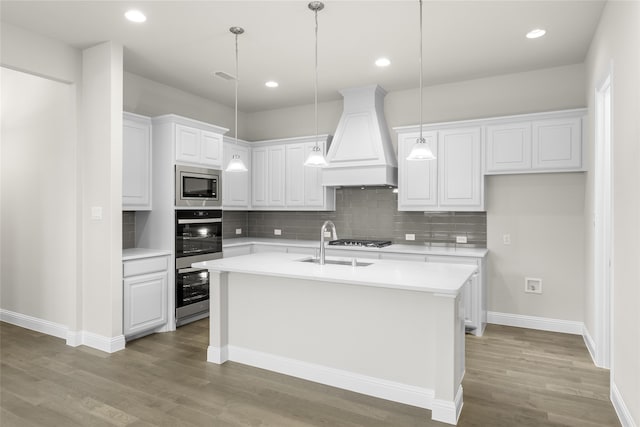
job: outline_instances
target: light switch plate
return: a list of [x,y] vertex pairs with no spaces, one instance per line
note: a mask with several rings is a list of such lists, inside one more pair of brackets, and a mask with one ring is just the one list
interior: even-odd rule
[[467,242],[467,236],[456,236],[456,243],[466,244]]
[[96,220],[102,220],[103,218],[103,208],[99,206],[95,207],[96,206],[92,207],[91,208],[91,219]]
[[240,228],[236,228],[235,230],[235,234],[237,235],[241,235],[242,233],[242,229]]
[[510,245],[511,243],[511,239],[510,234],[504,234],[503,237],[503,244],[506,245]]
[[274,229],[274,235],[278,235],[278,236],[282,234],[282,233],[281,229]]
[[414,241],[415,239],[415,234],[405,234],[405,240],[410,241]]

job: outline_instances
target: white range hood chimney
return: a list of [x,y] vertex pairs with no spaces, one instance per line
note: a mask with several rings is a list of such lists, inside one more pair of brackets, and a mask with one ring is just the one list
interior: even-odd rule
[[384,115],[384,98],[386,91],[377,85],[348,89],[340,91],[344,98],[343,112],[327,155],[328,166],[324,167],[322,173],[322,182],[324,186],[379,186],[384,185],[397,186],[397,159],[392,145]]

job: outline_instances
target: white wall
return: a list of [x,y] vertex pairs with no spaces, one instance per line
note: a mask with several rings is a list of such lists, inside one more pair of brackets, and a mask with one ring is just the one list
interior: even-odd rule
[[[593,166],[595,87],[611,65],[613,70],[612,89],[612,122],[613,218],[613,298],[612,365],[612,391],[628,411],[622,418],[628,423],[633,422],[636,426],[640,425],[640,303],[640,149],[640,24],[640,2],[609,1],[606,5],[587,57],[586,66],[588,74],[586,88],[590,113],[589,120],[589,138],[590,162]],[[594,240],[593,225],[593,209],[594,179],[590,173],[587,178],[587,187],[585,233],[587,245],[586,265],[592,266]],[[586,299],[587,327],[593,337],[595,329],[593,294],[594,290],[593,271],[588,269],[586,285],[588,294]]]
[[[584,173],[557,173],[553,174],[536,174],[493,176],[487,178],[487,224],[488,234],[487,245],[490,250],[488,261],[490,291],[488,297],[488,309],[495,312],[518,314],[564,320],[579,321],[583,320],[584,256]],[[543,294],[524,293],[524,277],[543,279]],[[503,234],[510,234],[511,245],[503,244]]]
[[[193,94],[159,83],[134,74],[126,72],[124,76],[124,111],[131,112],[151,117],[171,113],[223,127],[228,128],[227,136],[235,136],[235,126],[234,109]],[[246,113],[238,112],[238,133],[240,139],[246,139],[249,126]],[[239,104],[239,110],[243,107]]]
[[0,68],[2,102],[1,107],[1,139],[0,236],[1,260],[0,267],[1,309],[41,319],[61,325],[70,325],[73,299],[68,297],[75,292],[76,283],[77,226],[76,206],[77,202],[76,149],[74,103],[75,89],[72,85],[5,68]]

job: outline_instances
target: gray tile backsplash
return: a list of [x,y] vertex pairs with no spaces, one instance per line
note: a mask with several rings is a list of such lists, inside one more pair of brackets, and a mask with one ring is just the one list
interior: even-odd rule
[[[355,187],[347,187],[336,190],[336,210],[332,212],[306,211],[274,211],[224,212],[223,238],[244,237],[284,238],[302,240],[314,240],[319,238],[320,228],[323,222],[328,219],[334,222],[340,238],[388,239],[396,243],[441,246],[455,246],[456,236],[466,235],[468,244],[458,244],[457,247],[486,247],[486,212],[398,212],[397,207],[397,196],[391,189],[384,187],[370,187],[363,189]],[[405,234],[415,234],[415,241],[405,241]],[[242,236],[234,235],[235,228],[242,228]],[[274,236],[274,229],[281,229],[281,236]]]
[[134,248],[135,246],[135,211],[122,211],[122,235],[123,249]]

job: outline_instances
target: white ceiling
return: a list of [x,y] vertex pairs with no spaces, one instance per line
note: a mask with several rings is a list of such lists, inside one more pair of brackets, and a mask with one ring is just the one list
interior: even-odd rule
[[[306,0],[272,1],[17,1],[1,0],[2,20],[82,49],[109,40],[123,44],[125,70],[233,107],[234,83],[213,76],[216,70],[234,74],[234,36],[228,31],[231,26],[243,26],[246,33],[240,36],[239,110],[249,112],[312,103],[314,98],[314,13],[308,9]],[[438,84],[583,62],[605,3],[599,0],[512,1],[446,1],[424,0],[424,85]],[[419,26],[418,0],[369,1],[325,0],[325,9],[319,12],[319,101],[341,100],[338,89],[376,83],[390,91],[418,88]],[[136,24],[126,21],[122,15],[130,8],[141,9],[147,16],[147,23]],[[525,32],[538,27],[546,28],[548,34],[541,39],[527,40]],[[374,59],[387,56],[393,64],[383,69],[373,66]],[[281,83],[278,89],[266,89],[264,82],[272,79]]]

